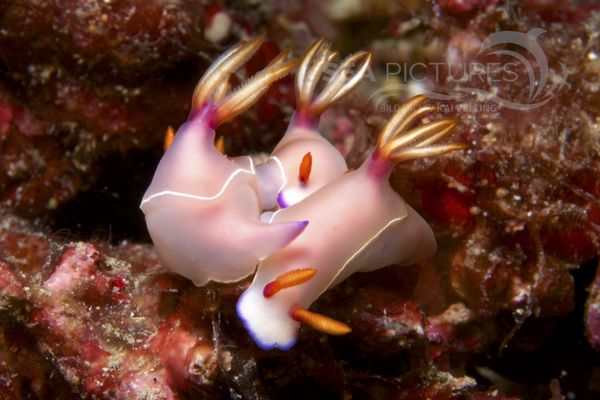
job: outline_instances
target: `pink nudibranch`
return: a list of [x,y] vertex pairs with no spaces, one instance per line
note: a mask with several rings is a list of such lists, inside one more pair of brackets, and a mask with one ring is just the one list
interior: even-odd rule
[[[425,96],[417,96],[409,101],[396,112],[382,131],[376,148],[359,169],[342,175],[296,204],[277,211],[270,217],[273,224],[305,219],[311,223],[302,234],[287,246],[274,253],[260,263],[253,282],[240,298],[237,307],[239,316],[258,345],[266,349],[277,348],[288,349],[295,343],[301,319],[324,331],[337,324],[330,332],[346,333],[351,329],[344,324],[307,311],[308,307],[326,290],[358,271],[369,271],[395,264],[407,264],[432,256],[436,249],[435,238],[429,226],[390,186],[388,180],[393,167],[397,162],[445,153],[464,148],[460,145],[431,145],[452,130],[457,122],[447,119],[433,122],[405,131],[410,124],[425,112],[432,111],[431,107],[417,107],[425,100]],[[294,274],[295,270],[308,271],[316,270],[309,279],[303,278],[297,285],[288,283],[276,292],[270,290],[272,283]]]
[[214,127],[247,109],[263,94],[273,82],[287,74],[294,66],[294,60],[287,59],[287,53],[283,53],[236,91],[227,96],[229,76],[250,58],[262,43],[262,37],[236,45],[215,61],[200,80],[194,94],[189,120],[181,126],[159,164],[152,181],[144,196],[140,207],[145,214],[147,226],[160,258],[166,267],[190,279],[199,286],[211,281],[226,282],[236,281],[252,273],[260,260],[294,240],[307,226],[306,220],[271,224],[261,222],[257,194],[257,182],[252,160],[248,157],[228,158],[221,154],[214,145],[215,134]]
[[[338,150],[318,132],[319,116],[332,104],[353,91],[361,81],[370,64],[371,56],[368,52],[359,52],[349,56],[343,60],[320,93],[313,99],[313,95],[325,69],[337,54],[330,50],[331,45],[321,39],[314,43],[305,54],[297,72],[295,81],[297,100],[297,111],[294,115],[286,132],[272,153],[270,159],[256,167],[259,189],[259,200],[264,210],[270,210],[278,206],[284,208],[297,203],[307,196],[333,180],[347,171],[347,164]],[[299,175],[299,169],[302,161],[307,155],[311,157],[313,165],[309,175],[302,179]],[[356,63],[356,72],[350,73],[350,67]]]

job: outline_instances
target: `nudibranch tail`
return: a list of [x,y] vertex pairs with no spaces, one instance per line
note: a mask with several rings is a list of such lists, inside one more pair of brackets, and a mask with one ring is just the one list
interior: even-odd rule
[[302,322],[322,332],[333,335],[344,335],[349,333],[353,330],[349,326],[341,322],[325,316],[315,313],[309,311],[300,307],[295,307],[290,310],[290,315],[295,321]]
[[213,105],[215,114],[212,120],[213,125],[217,126],[243,112],[256,102],[269,88],[271,84],[287,75],[296,65],[296,60],[289,57],[289,50],[283,51],[276,57],[262,70],[249,79],[233,92],[229,93],[229,79],[234,71],[238,69],[254,55],[264,40],[264,34],[250,41],[238,44],[230,49],[217,60],[205,73],[197,85],[193,95],[192,104],[192,114],[209,102]]
[[414,97],[400,107],[380,133],[377,145],[377,154],[396,163],[409,160],[442,154],[457,150],[464,149],[466,145],[458,144],[432,145],[453,130],[458,123],[457,119],[443,119],[427,123],[405,131],[413,122],[426,113],[434,111],[436,107],[430,106],[418,107],[426,100],[425,96],[420,95]]
[[[303,58],[296,75],[297,107],[300,112],[313,116],[320,116],[329,106],[349,93],[358,85],[365,74],[371,62],[371,54],[363,51],[351,55],[344,59],[320,94],[313,99],[315,89],[328,63],[336,57],[338,53],[331,51],[331,44],[320,39],[311,46]],[[356,65],[356,71],[352,75],[349,71],[352,65]]]
[[307,282],[314,277],[317,272],[317,270],[313,268],[305,268],[303,269],[297,269],[289,271],[280,275],[272,281],[265,285],[263,291],[263,295],[265,298],[269,298],[284,289],[300,285]]
[[254,252],[258,259],[262,259],[288,245],[302,233],[308,225],[309,221],[291,221],[293,222],[267,223],[257,223],[251,241]]

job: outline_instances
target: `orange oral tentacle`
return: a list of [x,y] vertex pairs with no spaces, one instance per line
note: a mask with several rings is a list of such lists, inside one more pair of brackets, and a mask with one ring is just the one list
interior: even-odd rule
[[325,316],[315,313],[309,311],[300,307],[295,307],[290,312],[292,318],[298,322],[302,322],[322,332],[333,335],[344,335],[349,333],[353,330],[349,326],[341,322]]
[[315,268],[305,268],[303,269],[297,269],[289,271],[279,276],[264,287],[263,292],[264,297],[267,298],[271,297],[281,290],[303,284],[313,278],[317,271]]
[[299,169],[299,179],[302,183],[306,183],[308,180],[311,172],[312,166],[312,155],[309,151],[303,156]]
[[215,144],[215,146],[217,149],[221,154],[225,155],[225,143],[224,138],[223,136],[219,136],[216,141]]
[[172,144],[174,139],[175,133],[174,129],[170,126],[166,130],[165,134],[163,147],[165,152],[169,149]]

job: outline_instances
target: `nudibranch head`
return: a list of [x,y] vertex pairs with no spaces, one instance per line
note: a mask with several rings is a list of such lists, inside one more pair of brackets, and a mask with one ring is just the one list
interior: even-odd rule
[[[359,84],[369,68],[371,56],[368,52],[359,52],[346,57],[334,72],[318,94],[315,94],[318,84],[322,79],[327,66],[338,55],[331,50],[331,44],[319,39],[308,49],[299,66],[296,76],[296,111],[285,134],[274,150],[270,159],[264,164],[257,166],[260,200],[263,208],[270,209],[278,206],[283,208],[296,203],[344,173],[348,169],[345,160],[338,150],[318,132],[319,117],[330,106],[353,91]],[[310,153],[311,169],[307,168],[308,163],[307,158]]]
[[142,200],[141,207],[145,215],[148,229],[163,264],[170,269],[194,281],[198,286],[211,280],[221,282],[236,281],[253,272],[258,261],[290,242],[306,228],[306,220],[274,224],[260,222],[261,210],[258,203],[256,176],[252,160],[248,157],[230,159],[223,155],[215,145],[215,127],[250,107],[275,81],[289,72],[294,65],[287,52],[281,54],[232,94],[227,93],[231,74],[248,60],[261,44],[262,37],[247,42],[236,45],[215,61],[202,77],[194,92],[189,120],[181,126],[175,135],[168,132],[165,141],[166,151]]
[[[345,324],[307,311],[310,306],[327,288],[340,282],[356,271],[370,271],[390,265],[411,263],[432,256],[436,249],[435,238],[429,226],[389,185],[389,174],[397,162],[449,152],[463,148],[462,144],[433,145],[453,128],[457,121],[443,120],[406,130],[414,121],[426,112],[433,111],[430,107],[418,107],[426,98],[420,95],[403,105],[382,130],[376,148],[359,169],[342,175],[294,205],[277,211],[271,217],[272,224],[296,220],[300,217],[311,221],[306,230],[290,244],[274,253],[260,263],[253,282],[238,301],[238,313],[256,342],[263,348],[290,348],[295,342],[301,321],[328,333],[341,334],[350,330]],[[299,275],[308,268],[316,270],[308,279],[288,279]],[[272,291],[273,285],[280,290]],[[293,283],[283,285],[281,281]]]

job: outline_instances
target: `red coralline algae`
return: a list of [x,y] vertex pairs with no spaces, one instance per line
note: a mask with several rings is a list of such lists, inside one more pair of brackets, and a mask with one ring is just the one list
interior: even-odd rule
[[[160,313],[161,289],[146,286],[161,273],[157,259],[146,247],[127,245],[111,250],[109,256],[104,245],[79,242],[61,244],[48,239],[14,218],[5,216],[0,235],[2,242],[0,253],[4,257],[13,254],[2,269],[4,309],[13,311],[18,323],[29,326],[28,332],[36,337],[43,354],[51,357],[52,362],[74,391],[84,395],[125,398],[134,393],[136,397],[154,394],[162,398],[178,398],[175,394],[176,388],[204,387],[206,391],[213,382],[214,369],[208,362],[213,354],[210,323],[204,328],[209,335],[203,335],[197,326],[182,323],[182,319],[174,315],[163,322]],[[39,256],[28,259],[19,250],[33,245]],[[137,269],[146,272],[134,274],[130,261],[136,263]],[[119,253],[129,254],[129,262],[119,258]]]
[[[353,338],[319,343],[325,337],[312,330],[303,331],[302,345],[287,353],[262,352],[249,347],[250,342],[235,314],[235,302],[249,281],[234,285],[196,288],[180,277],[164,273],[151,247],[128,244],[112,247],[100,243],[58,242],[38,231],[30,223],[4,214],[0,232],[0,256],[6,261],[1,267],[3,312],[10,316],[8,328],[14,325],[24,330],[40,353],[36,358],[50,360],[52,367],[40,360],[40,369],[21,375],[20,379],[37,383],[42,392],[49,385],[86,396],[105,398],[144,398],[152,395],[167,399],[180,399],[198,391],[215,396],[231,393],[282,396],[289,392],[285,382],[308,383],[303,392],[309,394],[320,388],[334,393],[352,393],[358,396],[381,390],[393,396],[410,390],[414,399],[452,399],[477,393],[474,379],[464,376],[455,376],[448,371],[451,355],[483,347],[481,325],[463,305],[455,304],[437,316],[427,317],[416,304],[399,298],[391,291],[382,298],[381,294],[392,281],[409,292],[415,282],[416,270],[401,271],[388,269],[376,274],[363,274],[334,290],[320,305],[345,313],[357,328]],[[386,376],[375,381],[361,364],[368,358],[382,362],[378,370]],[[48,378],[48,368],[55,368],[67,383]],[[335,361],[335,357],[346,358],[348,365],[344,368]],[[412,371],[401,379],[392,371]],[[410,387],[423,379],[415,392]],[[21,368],[13,360],[9,368]],[[361,307],[371,301],[371,308]],[[6,357],[14,357],[9,349]],[[425,366],[426,359],[434,364]]]
[[[450,281],[455,293],[481,314],[494,314],[503,309],[522,309],[528,315],[561,315],[573,310],[573,281],[568,272],[579,263],[597,256],[600,244],[597,225],[586,210],[595,207],[598,194],[585,183],[599,174],[597,148],[594,137],[597,127],[594,122],[596,94],[587,84],[587,79],[598,79],[584,74],[568,78],[569,88],[559,92],[543,107],[525,112],[499,108],[494,111],[475,111],[483,99],[475,97],[463,98],[457,112],[463,122],[457,129],[457,138],[471,144],[469,152],[450,156],[435,165],[409,166],[398,170],[397,181],[400,192],[412,198],[421,208],[426,217],[438,225],[437,231],[444,234],[443,243],[457,250],[451,255]],[[541,43],[549,58],[589,71],[595,61],[589,56],[594,52],[592,42],[582,46],[579,52],[561,50],[551,33]],[[563,31],[560,40],[576,42],[590,35],[589,28],[574,27]],[[473,26],[462,35],[481,43],[489,31],[478,33]],[[463,84],[449,81],[437,90],[451,90]],[[446,269],[448,253],[440,252],[439,266]],[[507,93],[506,83],[499,82],[494,89],[500,93]],[[575,89],[583,95],[574,99],[568,94]],[[452,39],[448,51],[461,44]],[[468,56],[460,62],[474,62]],[[471,84],[483,85],[478,79]]]
[[589,289],[590,293],[586,306],[586,331],[589,342],[595,350],[600,352],[600,269],[599,267],[596,276],[596,277]]
[[37,214],[54,209],[61,203],[71,199],[83,184],[82,180],[84,172],[78,165],[76,159],[65,156],[64,149],[54,136],[49,134],[49,122],[33,117],[32,111],[8,93],[7,88],[0,84],[0,197],[0,204],[5,207],[9,207],[27,215]]
[[455,14],[459,15],[472,12],[490,5],[494,5],[499,2],[496,0],[489,1],[479,0],[438,0],[437,3],[443,11],[451,14]]
[[[2,168],[0,172],[0,202],[25,216],[46,216],[92,184],[97,176],[99,164],[108,156],[160,144],[167,126],[177,126],[189,112],[189,97],[200,75],[220,48],[218,43],[205,38],[206,5],[186,0],[168,1],[89,2],[75,0],[67,3],[55,1],[43,2],[7,1],[0,10],[0,137]],[[244,128],[263,135],[274,121],[280,121],[293,99],[285,85],[273,88],[266,100],[260,103],[255,114],[247,114]],[[245,28],[252,13],[235,12],[231,22],[232,39],[252,33]],[[248,142],[248,131],[232,126],[229,131],[239,133],[227,141],[230,151]],[[272,42],[256,56],[262,61],[276,50],[278,45]],[[256,147],[269,140],[257,135],[249,145]],[[243,73],[236,77],[241,81],[246,78]]]
[[[204,5],[185,0],[176,0],[167,2],[134,0],[126,2],[89,2],[81,0],[37,2],[9,1],[5,2],[0,14],[5,31],[1,35],[2,46],[0,52],[11,70],[23,72],[43,65],[56,64],[68,69],[85,71],[89,73],[111,72],[122,75],[126,73],[133,79],[140,74],[164,69],[190,57],[194,51],[204,50],[202,33]],[[38,49],[39,51],[23,52],[25,48]],[[50,75],[58,72],[49,70]],[[16,29],[18,23],[22,29]]]

